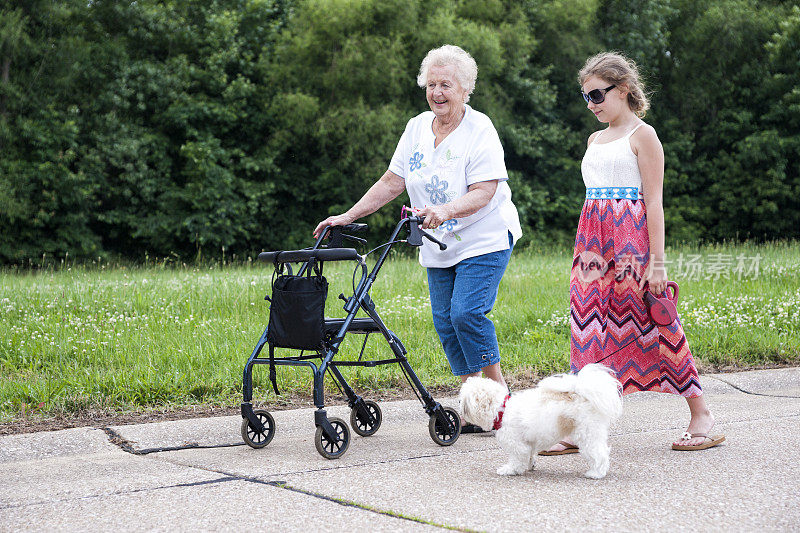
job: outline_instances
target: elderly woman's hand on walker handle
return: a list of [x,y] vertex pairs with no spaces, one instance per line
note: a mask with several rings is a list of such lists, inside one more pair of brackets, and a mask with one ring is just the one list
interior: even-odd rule
[[456,218],[463,218],[473,214],[489,203],[497,190],[498,180],[490,180],[475,183],[469,186],[467,194],[459,198],[454,202],[441,205],[427,206],[414,213],[425,217],[422,229],[435,229],[448,220]]
[[442,223],[455,217],[454,211],[451,206],[451,204],[443,204],[445,205],[427,206],[425,208],[418,210],[415,214],[424,218],[422,229],[437,229]]
[[347,213],[343,213],[343,214],[331,216],[327,218],[318,224],[313,233],[314,237],[317,238],[321,233],[325,227],[330,226],[344,226],[351,223],[355,220],[355,217]]

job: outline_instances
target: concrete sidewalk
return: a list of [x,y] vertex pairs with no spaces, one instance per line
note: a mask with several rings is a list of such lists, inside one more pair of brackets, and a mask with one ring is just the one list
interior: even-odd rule
[[[101,428],[86,428],[0,437],[0,531],[60,530],[119,531],[163,530],[370,531],[432,531],[447,528],[488,531],[800,531],[800,368],[701,376],[708,400],[717,421],[714,433],[725,433],[728,440],[720,447],[700,452],[673,452],[667,445],[684,431],[689,415],[683,399],[651,392],[626,396],[624,418],[612,429],[611,471],[603,481],[582,478],[586,463],[577,455],[540,458],[534,471],[518,477],[501,477],[494,473],[504,458],[491,435],[463,435],[452,447],[440,448],[429,438],[427,417],[417,401],[381,403],[385,421],[375,436],[364,438],[352,433],[349,450],[340,460],[324,460],[314,448],[313,409],[273,412],[278,430],[272,443],[258,451],[243,445],[239,432],[241,417],[235,416]],[[328,414],[350,421],[347,407],[331,406]],[[444,405],[455,405],[455,399],[440,399]]]

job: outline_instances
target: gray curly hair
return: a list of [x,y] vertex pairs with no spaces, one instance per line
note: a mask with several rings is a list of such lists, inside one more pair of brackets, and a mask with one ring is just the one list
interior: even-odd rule
[[452,45],[444,45],[444,46],[430,50],[422,61],[417,79],[417,82],[420,87],[426,87],[428,72],[431,66],[455,66],[456,70],[456,80],[462,88],[466,90],[467,94],[465,100],[466,103],[474,89],[478,73],[478,68],[476,63],[470,54],[458,46]]

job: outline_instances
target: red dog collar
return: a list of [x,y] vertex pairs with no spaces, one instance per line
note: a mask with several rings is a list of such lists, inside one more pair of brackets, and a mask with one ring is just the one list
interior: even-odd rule
[[507,400],[512,396],[510,394],[505,397],[497,415],[494,421],[493,428],[495,430],[499,430],[501,427]]

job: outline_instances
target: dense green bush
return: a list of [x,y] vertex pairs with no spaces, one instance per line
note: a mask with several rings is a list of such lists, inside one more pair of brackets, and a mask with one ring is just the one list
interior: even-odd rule
[[[578,94],[576,73],[587,56],[604,49],[619,49],[639,62],[651,90],[653,107],[647,118],[657,129],[666,149],[665,202],[669,240],[800,238],[800,79],[800,9],[783,2],[728,0],[511,0],[507,1],[427,0],[62,0],[20,0],[0,13],[0,263],[21,263],[46,256],[88,258],[111,254],[137,259],[145,254],[183,258],[225,254],[251,255],[262,249],[305,245],[315,222],[352,204],[385,169],[407,120],[428,107],[415,81],[419,63],[428,49],[448,42],[465,47],[479,62],[479,81],[470,104],[491,116],[503,140],[511,181],[528,240],[571,243],[583,193],[579,167],[587,136],[599,127]],[[372,236],[385,236],[404,197],[370,218]]]

